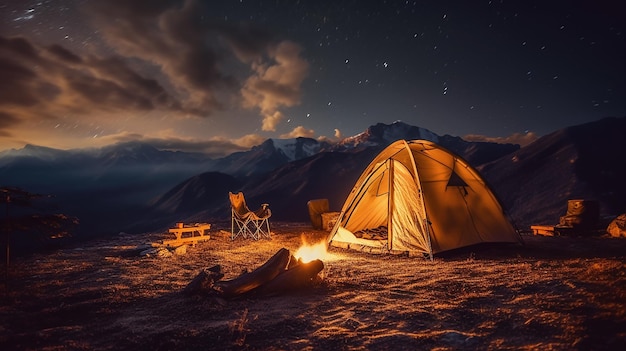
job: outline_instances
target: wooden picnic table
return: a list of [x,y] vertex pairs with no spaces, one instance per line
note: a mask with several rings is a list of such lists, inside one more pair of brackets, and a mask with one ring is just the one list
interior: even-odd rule
[[532,230],[534,235],[554,236],[555,234],[554,226],[550,225],[533,225],[532,224],[531,229]]
[[539,225],[532,225],[531,229],[534,235],[553,236],[587,236],[602,235],[603,231],[602,229],[587,229],[568,227],[563,226]]
[[195,244],[200,241],[210,240],[210,236],[208,233],[211,227],[211,224],[205,223],[197,223],[192,225],[184,225],[181,227],[171,228],[167,231],[175,235],[176,239],[168,240],[164,240],[162,244],[169,246],[173,246],[191,243],[191,244]]

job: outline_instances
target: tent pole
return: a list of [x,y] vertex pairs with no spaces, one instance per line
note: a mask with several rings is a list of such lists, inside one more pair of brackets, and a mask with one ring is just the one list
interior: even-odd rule
[[393,183],[394,171],[394,167],[393,158],[388,160],[389,165],[388,190],[389,188],[388,195],[388,213],[387,218],[388,224],[387,222],[388,230],[388,250],[391,250],[393,247],[393,219],[392,217],[394,209],[394,190]]

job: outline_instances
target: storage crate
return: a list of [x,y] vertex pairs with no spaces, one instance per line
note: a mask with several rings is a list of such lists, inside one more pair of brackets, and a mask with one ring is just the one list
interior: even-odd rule
[[327,212],[321,214],[322,220],[322,229],[326,231],[331,231],[338,219],[340,212]]

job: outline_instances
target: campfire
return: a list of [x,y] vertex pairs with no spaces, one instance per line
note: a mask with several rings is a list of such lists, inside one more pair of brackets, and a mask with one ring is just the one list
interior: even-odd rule
[[325,266],[321,260],[327,258],[327,248],[326,241],[311,245],[303,244],[293,255],[287,248],[282,248],[262,265],[253,271],[243,273],[239,276],[230,280],[221,280],[224,276],[219,265],[203,270],[188,284],[184,291],[188,295],[203,294],[226,298],[232,298],[247,295],[277,295],[311,286]]
[[304,263],[308,263],[314,260],[318,259],[324,261],[328,253],[327,250],[327,242],[323,241],[316,244],[308,245],[310,244],[304,244],[293,254],[295,258]]

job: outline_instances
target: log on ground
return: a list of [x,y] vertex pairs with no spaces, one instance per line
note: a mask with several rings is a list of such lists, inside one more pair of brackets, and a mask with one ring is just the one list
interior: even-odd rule
[[285,270],[287,267],[291,256],[289,250],[285,248],[282,248],[273,256],[260,267],[251,272],[245,273],[231,280],[221,281],[217,282],[213,285],[213,289],[217,291],[222,297],[234,297],[248,292],[272,280]]
[[224,275],[221,271],[221,266],[217,265],[210,268],[202,270],[183,290],[183,294],[187,295],[206,294],[210,294],[215,292],[213,288],[214,284],[220,280]]
[[318,259],[307,263],[302,263],[281,273],[273,279],[260,286],[252,292],[255,294],[269,296],[302,289],[311,285],[313,280],[324,267],[323,262]]

